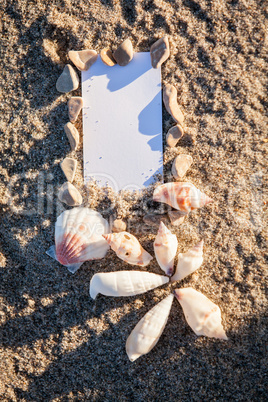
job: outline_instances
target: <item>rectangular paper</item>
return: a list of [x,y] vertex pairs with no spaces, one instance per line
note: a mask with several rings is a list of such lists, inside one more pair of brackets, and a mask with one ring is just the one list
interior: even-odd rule
[[83,121],[84,173],[85,183],[91,178],[95,178],[100,186],[110,185],[115,191],[134,189],[141,189],[151,184],[154,180],[154,175],[158,173],[163,174],[162,123],[161,74],[161,69],[153,69],[151,65],[150,53],[135,53],[132,61],[125,68],[118,65],[111,67],[105,65],[100,58],[92,65],[88,71],[82,73]]

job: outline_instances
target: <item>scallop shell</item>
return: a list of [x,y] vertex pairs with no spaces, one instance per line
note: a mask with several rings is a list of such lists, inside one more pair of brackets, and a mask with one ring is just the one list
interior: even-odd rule
[[202,264],[203,260],[203,244],[204,244],[203,240],[190,249],[185,253],[180,253],[178,256],[178,261],[175,274],[172,276],[171,281],[172,282],[176,281],[181,280],[192,273],[198,269],[199,269]]
[[144,293],[148,291],[164,284],[170,280],[166,277],[151,273],[138,271],[116,271],[118,272],[102,273],[98,273],[93,276],[90,283],[90,295],[94,300],[99,293],[108,296],[113,296],[117,297],[122,296],[131,296]]
[[198,189],[192,184],[188,182],[171,182],[158,186],[155,190],[153,194],[153,200],[159,202],[165,203],[171,206],[176,209],[187,213],[194,209],[202,207],[213,201],[212,199],[207,196]]
[[154,242],[154,250],[157,261],[162,270],[168,275],[171,276],[173,272],[174,263],[174,259],[177,251],[178,243],[176,235],[172,234],[170,230],[165,226],[163,222],[161,222],[159,228],[157,235]]
[[142,247],[136,237],[129,233],[124,231],[124,232],[109,234],[103,236],[111,247],[116,253],[118,257],[129,264],[134,265],[145,266],[149,264],[153,257],[146,251]]
[[138,323],[132,331],[128,338],[126,342],[126,351],[129,358],[132,362],[141,356],[150,352],[157,343],[166,325],[172,304],[174,296],[171,294],[151,309],[146,314]]
[[194,332],[198,335],[202,335],[215,338],[227,340],[228,339],[222,325],[221,320],[221,313],[220,308],[206,297],[202,293],[198,292],[192,288],[184,288],[180,289],[176,289],[174,293],[177,299],[181,305],[187,322]]
[[47,254],[54,258],[63,265],[67,267],[70,272],[75,273],[84,261],[99,259],[103,258],[106,254],[109,248],[107,242],[103,239],[102,235],[109,232],[109,226],[107,221],[97,212],[88,208],[79,207],[64,211],[57,219],[55,226],[55,246],[50,247]]

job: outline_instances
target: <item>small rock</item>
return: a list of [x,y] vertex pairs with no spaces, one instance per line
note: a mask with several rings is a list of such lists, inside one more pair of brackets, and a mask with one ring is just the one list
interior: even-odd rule
[[71,150],[75,151],[77,148],[79,144],[79,134],[75,126],[70,122],[69,122],[64,126],[64,130],[69,141],[71,148]]
[[66,157],[60,164],[61,168],[67,180],[71,183],[73,182],[77,166],[77,162],[75,159]]
[[112,232],[118,233],[124,231],[126,231],[127,226],[125,222],[124,221],[120,219],[117,219],[113,221],[112,228]]
[[165,107],[168,112],[173,118],[177,123],[182,124],[184,120],[184,117],[181,111],[177,102],[177,91],[175,87],[169,84],[168,84],[164,87],[163,94],[163,100]]
[[67,182],[65,182],[61,187],[59,190],[58,197],[60,201],[68,205],[69,206],[78,206],[82,204],[82,197],[80,193],[71,183]]
[[100,56],[103,63],[109,66],[113,66],[117,64],[114,58],[112,52],[108,49],[106,48],[102,50],[101,49]]
[[175,147],[178,142],[183,135],[184,133],[182,126],[179,124],[177,124],[177,125],[169,129],[169,130],[166,136],[166,142],[169,147]]
[[126,39],[117,49],[113,54],[113,56],[117,63],[121,66],[126,66],[133,58],[133,47],[131,41],[128,39]]
[[98,53],[94,50],[90,50],[74,51],[72,50],[68,52],[68,54],[70,59],[74,64],[80,71],[87,71],[96,61],[98,57]]
[[166,214],[148,214],[143,217],[144,224],[145,223],[150,226],[159,227],[161,220],[164,224],[168,224],[169,222]]
[[170,219],[172,225],[174,226],[178,226],[182,224],[184,220],[187,213],[186,213],[179,211],[168,211],[168,215]]
[[76,72],[72,66],[68,64],[64,67],[64,69],[62,73],[59,77],[56,83],[56,88],[59,92],[63,93],[67,93],[78,88],[79,84],[79,78]]
[[174,159],[172,167],[172,175],[173,175],[175,179],[180,180],[185,174],[191,165],[193,161],[193,159],[190,155],[184,154],[180,154]]
[[68,102],[67,104],[68,106],[68,113],[70,121],[73,123],[77,120],[79,114],[83,106],[83,101],[82,97],[71,97]]
[[151,59],[151,63],[153,68],[159,68],[162,64],[164,62],[167,60],[170,54],[168,37],[164,35],[164,37],[158,40],[152,45],[150,49]]

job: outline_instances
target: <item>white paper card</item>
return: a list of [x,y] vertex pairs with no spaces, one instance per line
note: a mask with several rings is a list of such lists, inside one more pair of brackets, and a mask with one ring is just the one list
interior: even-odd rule
[[91,178],[96,179],[100,186],[110,185],[115,191],[127,189],[140,189],[148,186],[153,182],[155,173],[163,174],[162,123],[161,76],[161,69],[153,69],[151,65],[150,53],[135,53],[132,61],[125,68],[118,65],[111,67],[105,65],[99,58],[88,71],[82,73],[83,121],[84,173],[85,183]]

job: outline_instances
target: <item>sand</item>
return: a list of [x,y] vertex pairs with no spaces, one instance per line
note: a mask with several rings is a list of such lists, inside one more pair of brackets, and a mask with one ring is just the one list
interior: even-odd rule
[[[18,0],[10,2],[3,0],[1,6],[1,61],[0,212],[1,216],[0,243],[0,324],[0,401],[226,401],[265,401],[265,311],[267,306],[265,296],[265,271],[267,260],[267,210],[265,195],[267,167],[267,126],[265,86],[267,82],[267,43],[265,39],[265,2],[246,0],[220,1],[191,0],[173,1],[154,0],[140,1],[59,1],[51,2]],[[81,95],[80,88],[71,94],[61,95],[55,89],[56,80],[67,62],[67,52],[72,49],[92,48],[100,52],[103,47],[117,47],[127,36],[131,39],[135,51],[148,51],[152,43],[165,34],[169,34],[171,55],[162,68],[163,83],[176,85],[180,105],[185,117],[185,135],[174,150],[165,150],[165,181],[171,181],[170,171],[174,157],[182,152],[193,156],[193,164],[185,177],[216,201],[211,205],[190,215],[180,227],[171,229],[178,235],[179,252],[183,252],[200,239],[204,239],[204,263],[197,272],[176,285],[167,285],[136,297],[123,298],[99,297],[94,303],[88,294],[90,280],[94,272],[133,269],[109,251],[105,259],[84,264],[74,276],[44,253],[53,243],[55,219],[64,208],[57,200],[57,190],[65,181],[59,165],[65,156],[78,158],[79,166],[74,183],[84,194],[84,204],[95,208],[108,218],[112,215],[126,220],[129,231],[138,237],[144,248],[152,253],[156,229],[142,223],[144,213],[166,211],[165,207],[151,201],[152,188],[135,200],[129,195],[116,197],[110,193],[84,189],[82,178],[82,142],[78,152],[71,152],[63,127],[68,120],[66,103],[71,95]],[[181,288],[191,286],[203,293],[220,306],[228,341],[197,337],[187,324],[178,302],[174,301],[168,322],[160,341],[148,355],[130,363],[125,352],[125,340],[140,318],[176,286]],[[163,111],[163,133],[174,124],[170,116]],[[161,274],[155,258],[146,270]],[[81,133],[81,116],[76,125]]]

